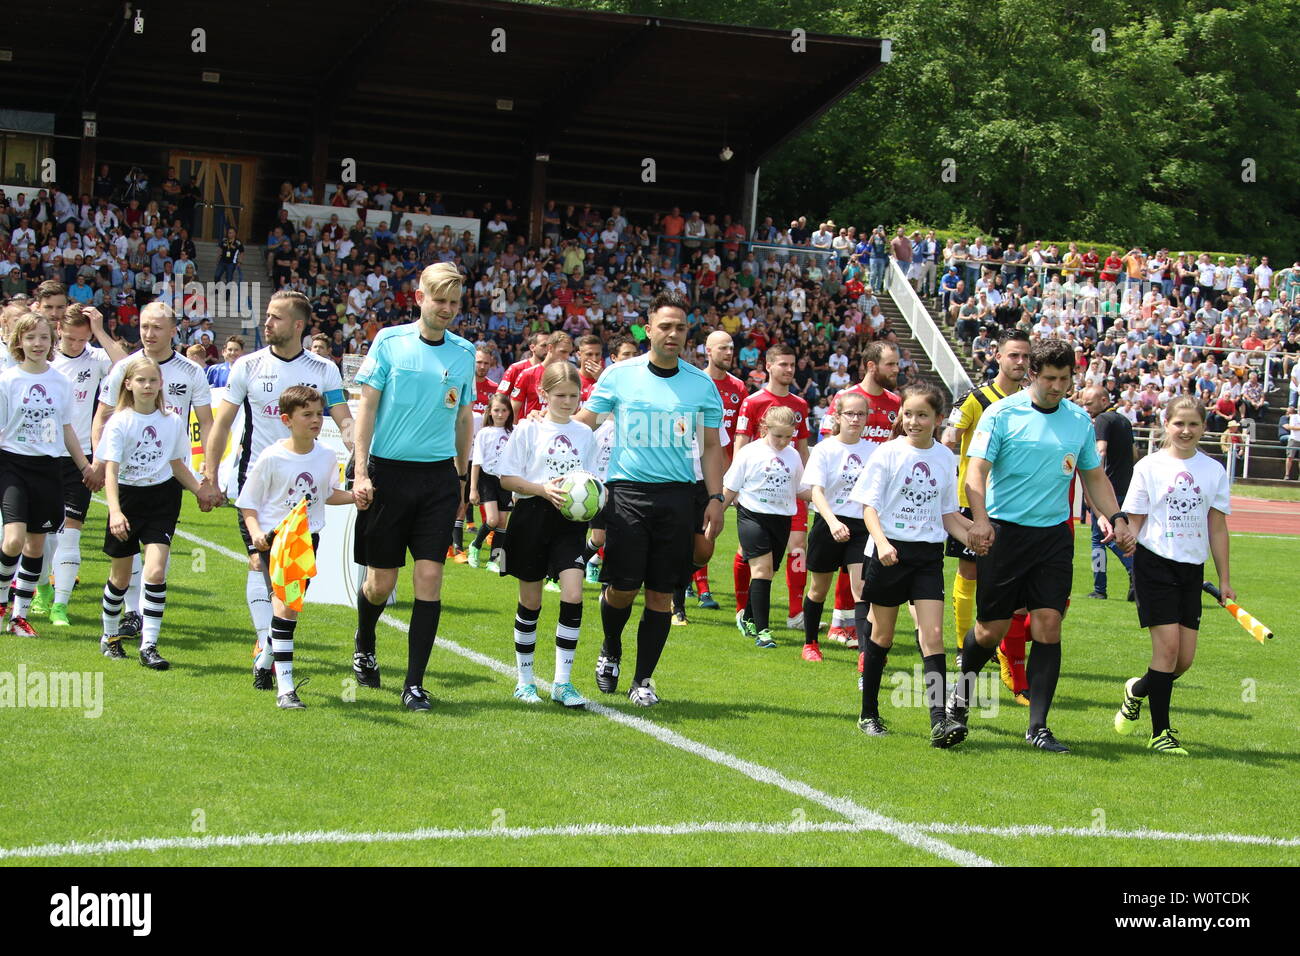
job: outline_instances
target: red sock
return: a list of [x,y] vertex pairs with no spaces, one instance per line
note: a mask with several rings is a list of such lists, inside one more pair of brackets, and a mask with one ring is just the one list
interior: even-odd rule
[[797,553],[799,569],[795,569],[793,561],[787,561],[786,568],[786,578],[790,610],[789,617],[793,618],[802,612],[803,596],[807,575],[804,553]]
[[842,612],[849,612],[848,616],[851,627],[855,605],[852,594],[850,576],[844,572],[840,572],[836,586],[834,608]]
[[603,561],[605,556],[605,548],[603,545],[598,549],[597,553]]
[[750,578],[750,571],[748,563],[738,551],[733,559],[733,576],[737,611],[743,611],[747,603]]
[[1029,616],[1016,614],[1012,618],[1008,630],[1001,643],[1000,648],[1008,660],[1013,676],[1013,682],[1017,693],[1028,689],[1028,683],[1025,671],[1026,643],[1029,638]]
[[488,518],[487,520],[486,514],[485,505],[481,504],[479,506],[479,512],[481,520],[486,525]]
[[711,592],[708,579],[708,571],[706,566],[695,571],[692,578],[695,589],[697,595]]

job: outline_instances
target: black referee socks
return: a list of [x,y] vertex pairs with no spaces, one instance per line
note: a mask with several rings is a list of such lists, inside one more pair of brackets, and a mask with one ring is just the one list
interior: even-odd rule
[[404,686],[422,686],[429,658],[434,645],[440,618],[441,601],[429,601],[414,599],[408,635],[408,668]]
[[632,608],[631,604],[623,608],[617,608],[608,604],[603,591],[599,602],[604,638],[601,652],[603,656],[621,658],[622,654],[622,635],[631,614]]
[[376,645],[376,638],[375,627],[386,606],[386,602],[377,605],[370,602],[362,588],[357,590],[357,610],[358,624],[355,639],[355,652],[365,654],[374,654]]
[[1061,643],[1048,644],[1035,641],[1026,666],[1026,672],[1029,683],[1030,697],[1030,713],[1029,730],[1031,734],[1046,726],[1048,714],[1059,678],[1061,661]]
[[645,609],[638,628],[636,669],[633,684],[638,686],[644,679],[652,677],[665,645],[670,629],[671,613]]

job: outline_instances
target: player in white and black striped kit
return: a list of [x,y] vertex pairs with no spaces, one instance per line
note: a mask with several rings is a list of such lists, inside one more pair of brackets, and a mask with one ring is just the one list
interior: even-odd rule
[[[273,294],[267,304],[263,332],[267,346],[238,359],[232,367],[225,394],[215,412],[211,434],[205,445],[204,480],[217,489],[219,471],[232,421],[242,406],[244,412],[242,433],[237,438],[236,460],[225,489],[218,489],[233,499],[238,497],[249,471],[266,447],[291,436],[281,418],[278,397],[288,388],[299,385],[311,387],[324,397],[325,409],[337,425],[349,450],[352,443],[352,418],[337,365],[302,348],[304,331],[311,318],[311,303],[303,294],[283,289]],[[237,521],[248,555],[246,597],[256,636],[257,659],[253,666],[255,689],[270,689],[271,650],[269,640],[273,611],[259,552],[255,548],[241,512]]]
[[[67,296],[61,284],[47,281],[36,291],[41,310],[48,318],[53,314],[59,340],[50,365],[69,379],[72,388],[72,423],[84,454],[92,455],[91,431],[101,385],[115,364],[125,358],[125,351],[104,331],[102,314],[77,302],[67,307]],[[54,626],[69,626],[67,606],[81,566],[81,534],[90,501],[90,488],[84,483],[71,458],[63,458],[64,525],[52,545],[45,549],[45,565],[53,568],[54,586],[49,587],[44,571],[31,609],[34,616],[47,612]],[[89,344],[92,334],[102,347]],[[102,480],[102,469],[96,468],[96,479]]]
[[[200,366],[175,351],[173,344],[176,338],[176,317],[171,307],[161,302],[151,302],[142,309],[139,324],[142,352],[159,364],[163,379],[162,399],[170,412],[176,414],[187,427],[192,410],[199,426],[201,444],[207,447],[212,421],[210,391],[205,372]],[[121,392],[125,363],[118,363],[103,381],[92,427],[92,444],[97,447],[104,428],[116,406]],[[125,602],[125,610],[119,631],[122,636],[140,636],[143,623],[141,613],[141,565],[138,557],[134,562]],[[205,480],[201,484],[200,499],[210,505],[219,498],[219,492]]]

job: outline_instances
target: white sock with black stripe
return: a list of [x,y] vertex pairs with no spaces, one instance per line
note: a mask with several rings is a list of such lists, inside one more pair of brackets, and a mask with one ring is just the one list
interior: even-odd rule
[[554,683],[558,684],[569,683],[581,629],[582,611],[582,604],[561,601],[556,631],[556,658]]
[[125,611],[140,613],[141,607],[142,557],[137,553],[133,558],[131,576],[126,593],[125,602]]
[[514,634],[518,679],[518,683],[526,685],[535,683],[534,671],[533,673],[537,623],[540,616],[540,608],[531,610],[520,604],[517,607],[514,629]]
[[166,601],[166,582],[156,584],[144,583],[141,615],[142,614],[141,650],[148,646],[156,646],[160,632]]
[[108,638],[115,638],[119,632],[126,589],[119,589],[110,581],[106,581],[103,592],[101,605],[102,617],[103,635]]
[[21,553],[13,556],[0,552],[0,605],[7,605],[10,601],[10,590],[19,561]]
[[57,537],[57,548],[54,567],[55,587],[55,603],[67,604],[79,573],[82,560],[80,549],[82,530],[65,528]]
[[[248,570],[246,584],[246,599],[257,638],[257,645],[265,657],[269,656],[269,635],[272,627],[273,611],[265,576],[262,570]],[[261,560],[268,560],[265,554]],[[271,667],[268,662],[264,667]]]
[[293,672],[293,645],[296,620],[287,620],[277,616],[272,619],[269,642],[273,653],[279,696],[294,691]]
[[26,618],[41,572],[43,556],[32,557],[24,554],[20,559],[18,571],[14,586],[13,619]]

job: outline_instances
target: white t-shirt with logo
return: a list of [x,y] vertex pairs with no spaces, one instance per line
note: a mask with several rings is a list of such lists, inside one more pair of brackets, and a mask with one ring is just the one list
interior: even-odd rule
[[743,508],[758,513],[794,516],[796,512],[796,494],[803,476],[803,464],[793,442],[778,452],[763,438],[748,443],[737,452],[723,479],[724,489],[738,492],[737,501]]
[[0,374],[0,449],[19,455],[58,457],[67,455],[64,439],[63,426],[71,422],[71,386],[66,378],[51,367],[40,373],[30,373],[15,364]]
[[[549,417],[541,420],[526,420],[515,427],[497,463],[499,476],[516,476],[533,483],[543,484],[578,470],[587,470],[594,457],[595,442],[592,430],[587,426],[571,420],[563,424],[552,422]],[[515,492],[515,500],[522,500],[532,496]]]
[[68,357],[57,347],[50,365],[67,378],[72,387],[72,422],[83,452],[90,455],[92,426],[96,403],[102,383],[111,371],[114,363],[106,351],[101,348],[87,345],[77,357]]
[[501,427],[489,425],[480,429],[474,440],[471,457],[471,461],[480,466],[482,472],[495,476],[499,475],[498,468],[502,453],[510,437],[510,432]]
[[908,439],[900,436],[881,445],[872,455],[851,494],[851,499],[876,509],[886,537],[892,541],[927,542],[938,543],[947,539],[942,516],[959,510],[956,485],[957,459],[951,450],[936,441],[927,449],[915,448]]
[[237,497],[242,477],[246,476],[251,465],[271,445],[290,436],[289,429],[280,419],[279,397],[289,387],[300,385],[309,386],[322,394],[327,403],[332,398],[336,403],[344,400],[341,376],[335,363],[305,350],[290,360],[278,357],[269,346],[238,358],[231,369],[223,400],[244,409],[243,427],[234,442],[239,449],[230,493]]
[[178,458],[189,464],[188,423],[177,415],[158,411],[142,415],[130,407],[113,414],[106,424],[95,452],[96,460],[119,463],[118,481],[120,485],[135,487],[152,487],[163,483],[173,477],[171,462]]
[[1225,469],[1221,464],[1199,451],[1190,459],[1182,459],[1163,451],[1145,456],[1137,463],[1122,507],[1124,511],[1147,516],[1138,535],[1138,543],[1153,553],[1174,561],[1196,565],[1204,564],[1209,553],[1208,511],[1212,508],[1226,514],[1230,514],[1230,490]]
[[300,454],[285,446],[282,441],[275,441],[257,457],[236,500],[236,507],[256,510],[259,524],[264,532],[271,532],[305,496],[308,501],[307,514],[310,532],[319,533],[326,524],[325,502],[338,487],[339,465],[336,451],[317,442],[309,453]]
[[876,443],[861,439],[854,443],[846,443],[836,438],[820,441],[812,450],[800,486],[800,490],[821,486],[833,513],[839,517],[862,518],[862,507],[852,502],[850,497],[870,456],[880,446]]
[[[593,434],[595,445],[591,473],[604,483],[606,479],[616,433],[614,416],[608,416],[595,430]],[[719,435],[725,435],[725,429],[719,429]]]

